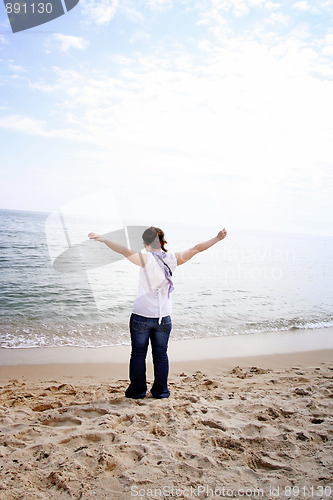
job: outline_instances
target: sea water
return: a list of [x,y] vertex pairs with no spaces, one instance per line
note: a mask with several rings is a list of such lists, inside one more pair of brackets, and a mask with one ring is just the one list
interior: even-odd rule
[[[173,277],[175,289],[172,293],[173,309],[172,318],[173,322],[172,339],[179,339],[275,332],[297,329],[315,329],[333,326],[333,237],[255,231],[228,228],[228,237],[175,270]],[[0,210],[1,277],[0,298],[1,303],[0,348],[16,348],[70,346],[100,347],[130,343],[128,323],[131,310],[136,295],[139,268],[123,258],[98,268],[79,272],[60,272],[53,267],[54,260],[46,233],[46,226],[50,213]],[[169,250],[180,251],[214,236],[220,228],[185,226],[170,223],[164,226]],[[83,220],[79,222],[87,233],[96,230]],[[93,242],[96,248],[103,243]]]

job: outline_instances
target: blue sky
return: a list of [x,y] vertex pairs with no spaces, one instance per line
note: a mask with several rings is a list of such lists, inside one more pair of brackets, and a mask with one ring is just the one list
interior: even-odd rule
[[274,1],[262,0],[82,0],[73,10],[52,22],[12,35],[4,8],[0,6],[0,142],[1,181],[0,208],[52,211],[79,198],[98,196],[101,190],[111,190],[119,202],[123,217],[155,224],[162,220],[188,223],[205,222],[211,225],[333,235],[333,188],[333,0]]

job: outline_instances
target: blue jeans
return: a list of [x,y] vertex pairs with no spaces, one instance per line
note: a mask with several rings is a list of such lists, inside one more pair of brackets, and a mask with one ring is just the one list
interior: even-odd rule
[[170,315],[162,318],[161,324],[158,323],[158,318],[148,318],[132,313],[130,319],[131,344],[132,348],[129,368],[130,384],[125,393],[126,397],[137,399],[144,398],[147,392],[146,375],[146,356],[150,338],[154,369],[154,382],[151,391],[152,396],[156,398],[168,398],[170,394],[167,384],[169,369],[169,365],[167,353],[168,342],[172,326]]

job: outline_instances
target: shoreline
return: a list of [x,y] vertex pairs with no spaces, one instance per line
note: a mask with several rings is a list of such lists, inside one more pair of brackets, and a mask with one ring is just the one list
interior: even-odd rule
[[[312,329],[233,335],[229,336],[179,340],[170,339],[168,349],[169,359],[171,363],[177,362],[198,361],[217,359],[252,357],[333,349],[333,327],[328,328]],[[6,366],[62,364],[95,364],[104,363],[121,364],[128,363],[131,349],[130,344],[106,347],[49,347],[27,348],[0,348],[0,367]],[[147,364],[151,363],[150,345],[147,357]]]
[[[169,347],[170,376],[178,375],[184,371],[202,370],[213,376],[221,373],[236,366],[244,367],[259,366],[263,368],[286,368],[294,365],[309,366],[333,362],[333,328],[314,330],[301,330],[294,332],[284,332],[220,337],[171,341]],[[130,346],[115,346],[106,348],[76,348],[70,347],[18,349],[0,349],[0,382],[24,377],[32,380],[69,379],[90,382],[94,379],[108,381],[119,379],[128,379],[128,370],[130,354]],[[147,378],[152,377],[153,369],[150,348],[147,357]]]
[[[14,380],[23,380],[27,382],[51,382],[87,385],[98,382],[105,383],[112,383],[117,380],[129,381],[129,363],[120,362],[116,363],[107,362],[99,363],[73,363],[28,364],[0,366],[0,384],[4,384]],[[238,357],[232,357],[179,361],[170,361],[170,378],[178,376],[184,372],[188,373],[203,372],[210,377],[221,376],[233,368],[248,369],[254,366],[263,369],[279,370],[294,367],[310,367],[333,364],[333,349],[318,350],[277,354],[257,355]],[[147,381],[153,380],[153,367],[151,362],[147,362]]]

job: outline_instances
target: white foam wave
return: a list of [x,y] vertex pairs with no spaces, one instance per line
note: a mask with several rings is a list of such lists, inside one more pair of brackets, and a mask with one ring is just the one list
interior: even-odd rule
[[[11,349],[22,349],[52,347],[87,347],[96,348],[130,344],[130,337],[128,326],[124,324],[104,324],[88,325],[80,324],[68,326],[64,324],[53,325],[47,324],[32,324],[28,326],[16,324],[7,326],[6,330],[2,333],[0,341],[0,348]],[[265,321],[256,323],[248,323],[227,327],[217,324],[180,324],[174,321],[172,336],[172,340],[191,339],[237,335],[249,335],[253,334],[304,329],[316,329],[333,327],[333,317],[323,319],[313,318],[309,319],[303,318],[297,318],[290,320]]]

